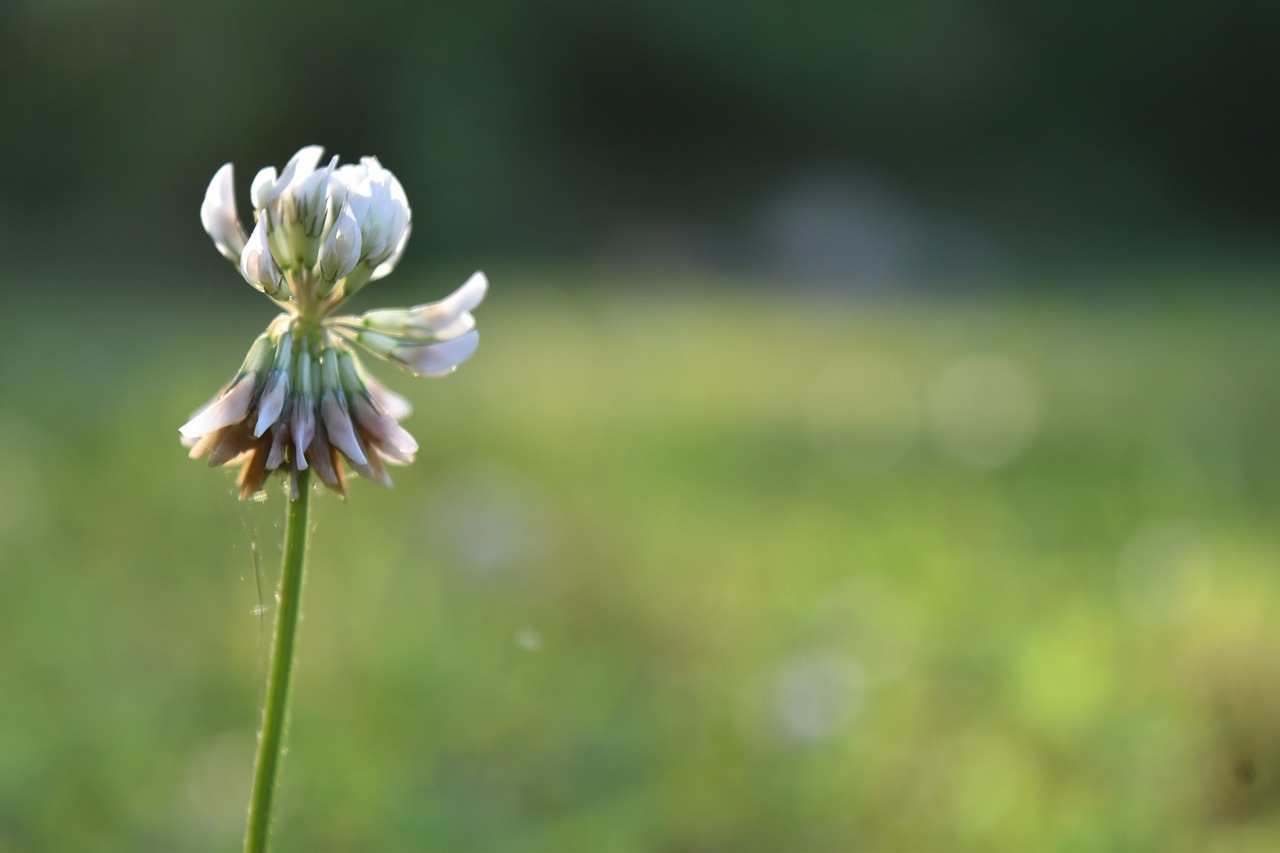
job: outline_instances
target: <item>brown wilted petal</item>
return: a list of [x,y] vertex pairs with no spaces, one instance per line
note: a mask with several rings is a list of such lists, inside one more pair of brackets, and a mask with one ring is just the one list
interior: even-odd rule
[[243,454],[255,447],[259,440],[253,436],[247,423],[243,421],[223,428],[202,440],[201,444],[194,448],[193,453],[208,441],[209,467],[218,467],[234,461]]
[[267,473],[267,459],[269,454],[270,440],[267,436],[256,440],[257,444],[251,452],[242,467],[238,478],[239,492],[239,499],[244,500],[261,490]]

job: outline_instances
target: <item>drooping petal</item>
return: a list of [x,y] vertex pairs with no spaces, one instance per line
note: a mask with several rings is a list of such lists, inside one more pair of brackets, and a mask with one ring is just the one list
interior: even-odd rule
[[253,432],[254,437],[261,437],[265,431],[276,423],[283,409],[289,389],[288,377],[286,373],[278,371],[274,371],[271,376],[258,404],[258,417]]
[[256,377],[251,374],[244,376],[198,413],[179,429],[180,433],[187,438],[199,438],[244,419],[251,403],[256,382]]
[[356,422],[361,430],[377,442],[380,447],[399,462],[411,462],[419,447],[415,439],[390,416],[376,409],[373,404],[360,395],[354,395],[352,399],[352,412]]
[[378,483],[388,488],[393,488],[393,483],[382,459],[378,454],[370,454],[366,462],[362,464],[352,462],[352,466],[361,476]]
[[314,436],[316,419],[314,410],[315,402],[313,394],[313,362],[310,354],[305,346],[299,349],[295,362],[295,374],[294,378],[296,390],[290,425],[295,451],[294,459],[297,467],[301,470],[308,467],[306,452]]
[[290,426],[296,455],[296,461],[299,469],[307,469],[306,453],[314,437],[316,420],[312,402],[309,398],[299,396],[296,401],[293,415]]
[[368,461],[357,438],[348,412],[338,393],[326,390],[321,401],[321,413],[329,441],[355,463],[364,464]]
[[312,467],[326,486],[346,497],[345,479],[337,452],[329,443],[322,423],[318,423],[312,444],[307,453]]
[[233,262],[238,263],[247,237],[238,217],[234,194],[234,171],[231,163],[226,163],[216,172],[207,189],[200,213],[203,227],[213,240],[219,252]]
[[288,425],[286,421],[277,421],[272,429],[270,449],[266,460],[265,467],[268,471],[276,470],[285,462],[289,436]]

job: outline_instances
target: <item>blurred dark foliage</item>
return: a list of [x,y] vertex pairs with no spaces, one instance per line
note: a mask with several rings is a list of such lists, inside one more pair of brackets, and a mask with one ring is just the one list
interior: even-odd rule
[[1274,94],[1280,79],[1280,5],[1272,3],[1027,3],[1014,0],[746,3],[674,0],[399,2],[169,3],[140,0],[12,0],[0,5],[0,161],[0,247],[12,267],[45,264],[52,247],[66,265],[149,256],[172,264],[203,248],[195,212],[206,182],[220,162],[235,161],[242,194],[256,167],[282,162],[301,144],[318,142],[348,158],[374,152],[403,178],[416,209],[416,258],[494,253],[555,259],[608,249],[649,223],[675,223],[677,233],[740,245],[771,201],[808,175],[853,175],[852,186],[882,186],[921,209],[963,224],[1005,253],[1041,249],[1068,255],[1178,242],[1262,241],[1280,218],[1280,172],[1274,163],[1280,132]]

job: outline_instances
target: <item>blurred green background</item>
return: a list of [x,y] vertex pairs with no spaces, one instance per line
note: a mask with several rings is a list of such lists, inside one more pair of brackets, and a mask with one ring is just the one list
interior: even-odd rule
[[399,271],[360,297],[359,309],[440,298],[480,266],[494,285],[478,315],[484,345],[455,378],[382,377],[416,405],[407,425],[424,449],[389,492],[360,480],[349,503],[319,498],[277,835],[278,850],[701,851],[992,849],[1274,849],[1280,845],[1280,415],[1277,272],[1280,12],[1262,4],[792,3],[567,2],[222,4],[15,0],[0,6],[0,279],[9,325],[0,354],[0,850],[214,850],[235,848],[242,833],[279,549],[281,498],[238,504],[230,475],[185,459],[175,428],[226,380],[272,312],[210,246],[196,215],[209,176],[232,159],[243,211],[253,172],[315,142],[350,159],[373,152],[404,181],[417,226]]

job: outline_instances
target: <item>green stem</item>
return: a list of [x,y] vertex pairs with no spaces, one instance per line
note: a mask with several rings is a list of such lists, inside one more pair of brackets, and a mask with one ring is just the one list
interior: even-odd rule
[[282,748],[299,613],[299,606],[308,533],[309,470],[299,471],[297,499],[288,502],[282,573],[277,604],[277,613],[261,732],[259,739],[245,844],[245,853],[262,853],[266,850],[271,821],[273,798]]

